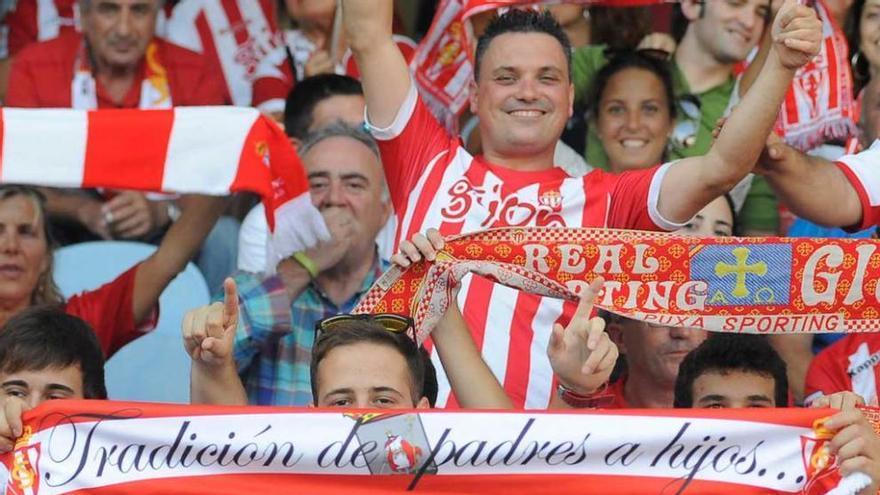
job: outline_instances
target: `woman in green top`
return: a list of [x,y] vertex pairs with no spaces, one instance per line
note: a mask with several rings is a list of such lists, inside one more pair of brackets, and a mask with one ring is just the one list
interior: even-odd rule
[[598,73],[594,80],[590,96],[590,125],[596,126],[598,137],[609,159],[609,169],[616,173],[628,170],[648,168],[663,162],[669,140],[675,128],[676,108],[672,80],[666,63],[641,51],[628,51],[619,54],[610,60]]

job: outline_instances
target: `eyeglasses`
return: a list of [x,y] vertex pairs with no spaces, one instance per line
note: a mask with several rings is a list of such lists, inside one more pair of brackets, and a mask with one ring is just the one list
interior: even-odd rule
[[340,326],[353,321],[364,321],[378,324],[386,330],[395,334],[405,334],[415,342],[416,338],[414,328],[414,322],[412,318],[392,313],[378,313],[376,314],[342,314],[325,318],[315,323],[316,332],[329,332]]

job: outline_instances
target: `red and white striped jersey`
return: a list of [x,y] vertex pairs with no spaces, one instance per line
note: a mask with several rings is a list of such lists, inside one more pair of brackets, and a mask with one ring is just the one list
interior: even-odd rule
[[861,333],[848,335],[826,348],[815,357],[811,363],[806,378],[805,393],[808,402],[820,396],[843,391],[851,391],[863,397],[869,406],[878,407],[878,383],[880,383],[880,333]]
[[229,96],[233,104],[239,106],[254,106],[265,112],[283,112],[287,92],[292,88],[293,78],[285,50],[283,37],[277,26],[274,3],[270,0],[183,0],[176,5],[165,25],[163,35],[174,43],[215,59],[222,71]]
[[863,230],[875,226],[880,226],[880,140],[876,140],[868,149],[855,154],[844,156],[837,160],[837,164],[857,191],[862,205],[862,223],[854,230]]
[[[489,163],[468,153],[457,138],[450,137],[421,100],[413,83],[407,98],[391,127],[383,129],[368,125],[379,142],[387,181],[399,223],[397,242],[432,227],[448,235],[506,226],[575,226],[657,230],[674,230],[681,226],[664,220],[657,209],[660,186],[669,164],[616,175],[597,170],[578,178],[569,176],[560,168],[538,171],[518,171]],[[546,350],[553,323],[557,321],[565,324],[574,312],[575,304],[519,292],[478,277],[465,277],[460,291],[459,302],[476,343],[482,348],[484,359],[518,407],[545,408],[551,399],[552,373]],[[438,404],[455,406],[445,374],[441,372]]]
[[0,53],[0,58],[12,57],[30,43],[54,39],[64,30],[77,30],[78,26],[76,10],[76,0],[17,0],[15,8],[5,16],[4,22],[9,28],[3,32],[5,38],[0,45],[5,45],[6,53]]

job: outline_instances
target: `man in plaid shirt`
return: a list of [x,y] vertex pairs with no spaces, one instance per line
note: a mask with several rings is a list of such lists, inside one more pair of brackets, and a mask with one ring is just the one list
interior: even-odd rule
[[277,266],[277,274],[268,276],[242,272],[235,276],[240,296],[241,316],[236,334],[234,356],[251,404],[272,405],[306,405],[312,402],[309,371],[312,348],[315,340],[315,322],[331,315],[351,312],[359,299],[389,265],[379,257],[376,247],[376,236],[388,219],[391,209],[378,150],[372,138],[360,128],[339,122],[316,131],[301,144],[299,152],[309,178],[312,201],[322,213],[332,236],[332,240],[282,260]]

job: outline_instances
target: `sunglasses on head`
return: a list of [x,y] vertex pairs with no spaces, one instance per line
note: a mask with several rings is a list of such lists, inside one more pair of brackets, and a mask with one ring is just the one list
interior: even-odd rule
[[390,313],[379,313],[375,314],[342,314],[322,319],[316,323],[316,332],[329,332],[340,326],[353,321],[364,321],[377,324],[389,332],[397,334],[404,334],[411,338],[415,341],[414,322],[412,318]]

